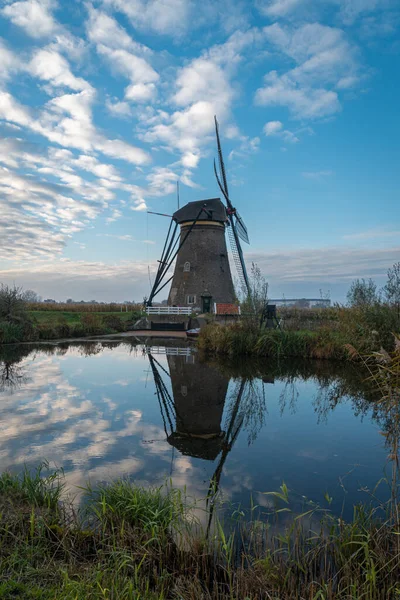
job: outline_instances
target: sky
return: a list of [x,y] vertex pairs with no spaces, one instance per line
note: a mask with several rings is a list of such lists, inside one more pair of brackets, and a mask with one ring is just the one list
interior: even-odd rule
[[32,288],[45,298],[108,301],[141,300],[147,295],[169,224],[167,218],[147,214],[148,210],[170,214],[177,208],[176,181],[180,182],[180,204],[219,195],[213,172],[213,159],[216,155],[213,116],[218,116],[232,200],[248,227],[251,244],[243,247],[247,264],[257,263],[268,281],[270,297],[318,297],[322,294],[342,303],[352,279],[372,277],[381,287],[388,267],[400,260],[399,155],[399,103],[400,7],[397,0],[198,0],[20,0],[0,0],[0,282]]

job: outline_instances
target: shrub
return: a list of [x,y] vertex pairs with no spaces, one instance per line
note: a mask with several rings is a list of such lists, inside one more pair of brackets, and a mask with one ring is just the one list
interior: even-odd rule
[[21,325],[10,322],[0,322],[0,342],[5,344],[10,343],[14,343],[19,342],[23,340],[23,328]]
[[15,322],[26,318],[26,304],[23,298],[23,294],[22,289],[15,286],[11,287],[6,285],[0,284],[0,321]]
[[86,313],[81,316],[81,324],[86,335],[94,335],[98,334],[103,333],[104,327],[102,321],[101,316],[97,315],[93,313]]
[[105,315],[102,320],[103,324],[109,329],[116,330],[114,331],[121,332],[126,330],[126,323],[123,322],[118,316],[114,315]]

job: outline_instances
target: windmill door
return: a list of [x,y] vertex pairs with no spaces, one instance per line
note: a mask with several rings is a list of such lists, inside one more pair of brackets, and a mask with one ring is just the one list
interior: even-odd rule
[[203,296],[202,299],[202,311],[203,313],[207,313],[211,312],[211,296]]

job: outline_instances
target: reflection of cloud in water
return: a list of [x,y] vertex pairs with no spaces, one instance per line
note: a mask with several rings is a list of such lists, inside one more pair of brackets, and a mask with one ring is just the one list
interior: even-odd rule
[[[85,393],[69,380],[63,369],[68,358],[80,354],[72,347],[64,356],[48,356],[39,352],[33,361],[29,357],[20,363],[29,374],[29,379],[22,389],[14,390],[13,394],[1,394],[0,413],[0,469],[17,468],[24,464],[35,465],[42,460],[46,459],[57,465],[66,467],[67,479],[70,485],[84,485],[88,479],[93,481],[138,473],[144,467],[144,458],[132,455],[140,449],[147,454],[154,454],[159,456],[170,455],[171,450],[165,440],[165,433],[161,428],[144,422],[142,411],[134,409],[123,412],[116,417],[123,423],[119,430],[113,429],[112,418],[105,418],[104,414],[115,413],[119,405],[108,396],[101,395],[94,400],[88,399],[97,384],[85,385]],[[128,456],[121,457],[117,450],[122,440],[133,436],[145,440],[162,439],[162,444],[141,444],[136,442],[129,450]],[[117,360],[122,356],[126,359],[126,352],[117,352],[113,349],[113,360]],[[117,385],[129,386],[129,380],[119,380]],[[74,375],[84,373],[83,369],[75,370]],[[90,361],[102,355],[90,355]],[[103,464],[96,464],[100,458]]]

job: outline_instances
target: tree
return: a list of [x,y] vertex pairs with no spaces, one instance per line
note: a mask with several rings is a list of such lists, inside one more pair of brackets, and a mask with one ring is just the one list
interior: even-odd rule
[[252,263],[249,279],[251,292],[251,296],[248,296],[245,301],[241,303],[241,310],[242,314],[247,315],[247,319],[253,324],[261,327],[263,323],[268,302],[268,283],[262,274],[260,269],[257,264]]
[[27,303],[37,303],[42,301],[42,297],[38,295],[35,291],[31,290],[25,290],[22,294],[23,300]]
[[400,262],[396,262],[392,267],[388,269],[387,274],[387,282],[383,289],[384,294],[386,299],[388,303],[397,307],[398,318],[400,318]]
[[0,284],[0,321],[13,322],[19,321],[25,317],[26,309],[26,304],[23,295],[22,288]]
[[379,296],[377,292],[377,287],[375,283],[372,279],[367,280],[363,279],[357,279],[353,281],[347,295],[347,302],[350,307],[366,307],[371,306],[379,301]]

